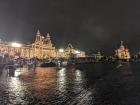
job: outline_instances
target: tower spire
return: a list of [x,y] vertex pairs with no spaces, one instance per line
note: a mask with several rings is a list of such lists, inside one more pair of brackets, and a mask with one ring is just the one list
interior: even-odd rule
[[50,34],[48,32],[46,38],[50,40]]
[[122,41],[121,41],[121,45],[122,47],[124,42]]
[[35,35],[40,36],[41,35],[40,32],[39,28],[37,31],[37,34]]
[[47,33],[47,36],[50,36],[50,33]]
[[41,41],[41,37],[42,37],[40,32],[38,28],[36,35],[36,39],[35,42]]

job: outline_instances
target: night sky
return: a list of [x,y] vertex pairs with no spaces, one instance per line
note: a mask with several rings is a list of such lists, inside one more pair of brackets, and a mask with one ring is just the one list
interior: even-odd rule
[[130,48],[132,52],[136,53],[140,47],[139,48],[140,42],[140,0],[130,0],[0,0],[0,36],[3,40],[12,41],[17,41],[26,43],[27,42],[33,42],[35,38],[36,32],[39,28],[40,32],[45,35],[49,32],[51,34],[54,45],[58,48],[65,48],[68,43],[72,43],[75,48],[89,52],[95,52],[100,50],[106,53],[112,53],[117,46],[121,40],[124,40],[129,48]]

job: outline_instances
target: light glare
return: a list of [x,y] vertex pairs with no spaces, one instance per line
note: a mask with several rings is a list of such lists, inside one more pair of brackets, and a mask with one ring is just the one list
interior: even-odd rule
[[59,49],[59,52],[64,52],[64,49]]
[[78,54],[81,52],[77,50],[76,49],[75,53]]
[[19,43],[13,42],[12,45],[14,47],[20,47],[23,46]]

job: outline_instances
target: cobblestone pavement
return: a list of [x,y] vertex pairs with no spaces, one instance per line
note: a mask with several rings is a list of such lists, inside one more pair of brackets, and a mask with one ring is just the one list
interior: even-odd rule
[[54,68],[39,68],[28,70],[25,68],[18,69],[14,70],[5,70],[1,71],[0,76],[0,105],[140,105],[140,69],[139,64],[131,64],[129,63],[119,67],[114,64],[100,64],[88,65],[81,67],[76,68],[74,67],[63,68],[59,70],[60,69]]

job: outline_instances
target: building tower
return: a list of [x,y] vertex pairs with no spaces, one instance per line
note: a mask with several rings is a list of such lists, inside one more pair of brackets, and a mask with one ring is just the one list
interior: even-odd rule
[[43,37],[41,35],[40,31],[38,30],[36,35],[36,39],[35,42],[41,42]]
[[121,45],[120,45],[119,49],[115,50],[115,55],[118,59],[122,59],[127,60],[127,61],[131,58],[130,53],[128,48],[124,46],[123,41],[121,41]]
[[124,44],[124,42],[122,40],[120,43],[120,49],[123,50],[125,49]]
[[49,48],[53,48],[53,43],[52,45],[50,34],[48,32],[47,35],[45,39],[44,44],[46,44],[46,47]]

